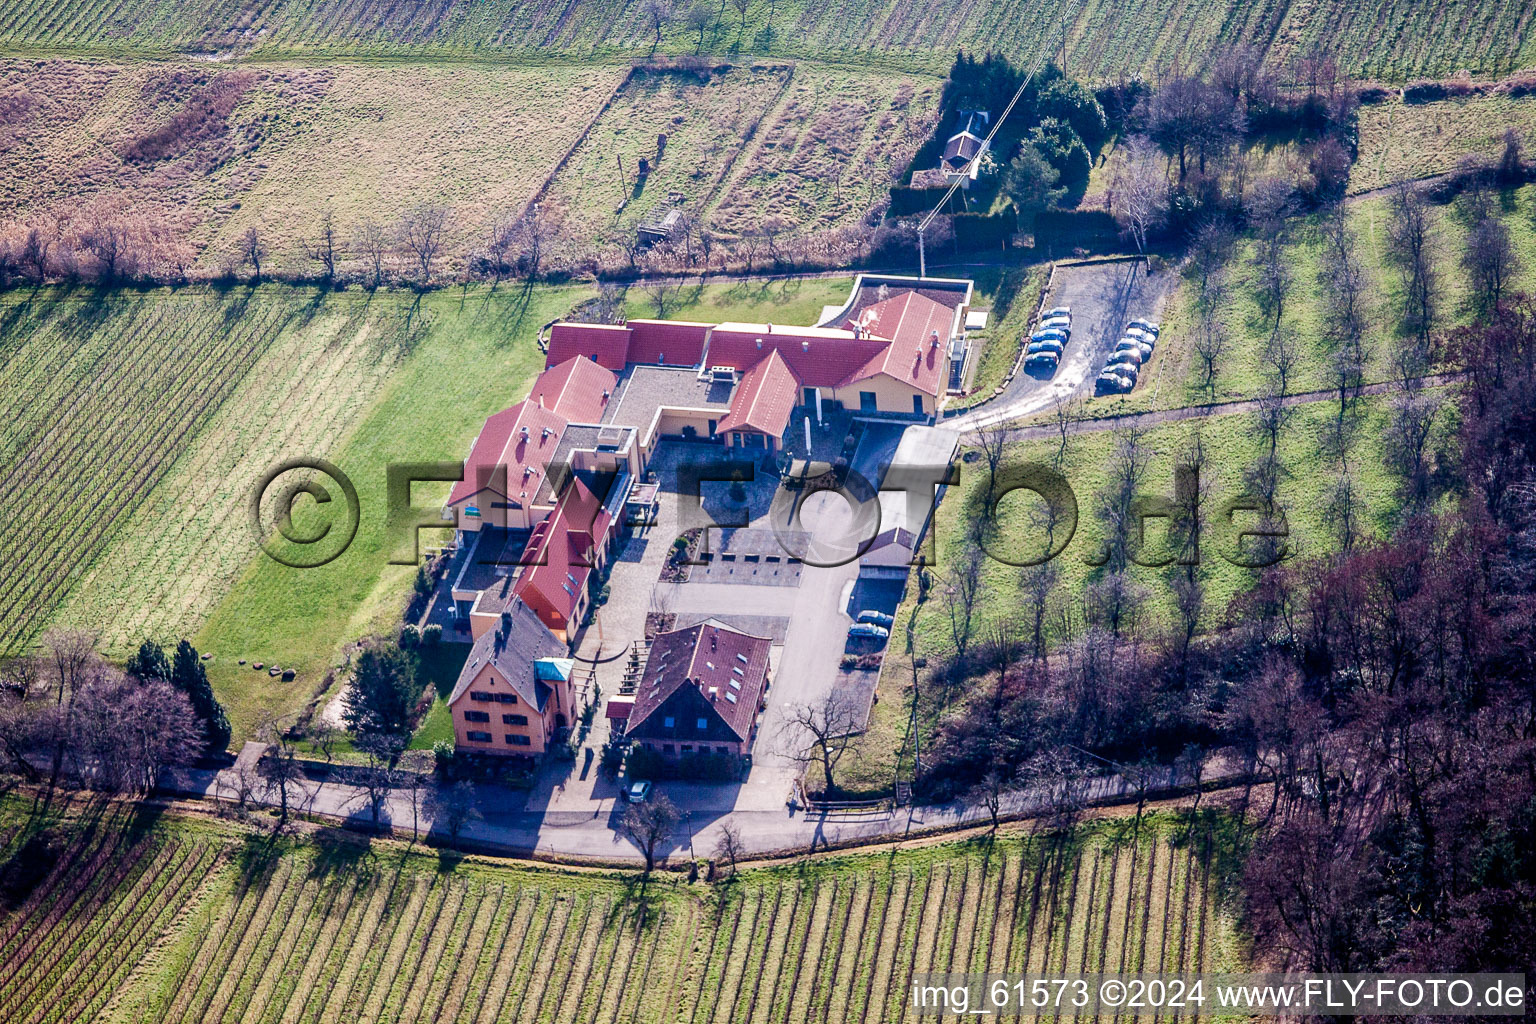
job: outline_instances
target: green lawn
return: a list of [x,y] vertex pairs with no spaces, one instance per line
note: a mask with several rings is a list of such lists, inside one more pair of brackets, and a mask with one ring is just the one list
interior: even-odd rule
[[446,701],[440,697],[435,697],[430,709],[410,739],[407,749],[418,750],[431,750],[437,742],[453,743],[454,733],[450,709]]
[[[413,568],[389,563],[384,529],[386,468],[390,463],[462,459],[486,416],[522,398],[543,360],[534,342],[539,325],[563,314],[589,291],[571,288],[449,290],[425,295],[382,294],[372,301],[404,304],[414,324],[411,350],[355,428],[312,454],[328,459],[351,478],[358,492],[361,517],[355,540],[339,558],[317,569],[290,568],[258,553],[195,637],[200,650],[217,652],[209,672],[238,737],[245,735],[262,710],[290,713],[316,693],[326,672],[344,663],[351,643],[375,633],[392,634],[409,594]],[[240,658],[298,669],[298,679],[286,684],[234,664]],[[429,509],[444,498],[447,485],[416,485],[412,504]]]
[[[949,489],[933,520],[937,559],[928,601],[918,604],[915,577],[902,601],[881,675],[880,698],[854,756],[839,769],[845,788],[880,792],[890,786],[898,757],[910,765],[910,695],[914,669],[903,648],[909,621],[915,617],[915,655],[930,667],[917,669],[919,686],[927,682],[930,670],[955,656],[956,645],[944,599],[945,579],[971,543],[966,533],[985,505],[984,462],[961,463],[961,487]],[[1280,440],[1278,453],[1286,471],[1277,496],[1286,513],[1291,557],[1312,557],[1333,549],[1334,543],[1323,518],[1324,497],[1339,475],[1338,465],[1326,442],[1337,406],[1324,402],[1297,407]],[[1146,433],[1143,444],[1152,452],[1139,494],[1172,496],[1175,457],[1198,423],[1207,455],[1208,508],[1246,491],[1243,472],[1266,448],[1254,416],[1234,414],[1155,427]],[[1115,434],[1105,431],[1071,437],[1059,470],[1075,492],[1079,516],[1074,537],[1054,563],[1062,572],[1054,597],[1071,610],[1078,629],[1082,626],[1082,596],[1106,571],[1087,563],[1105,536],[1092,510],[1114,452]],[[1363,400],[1353,418],[1354,442],[1349,452],[1350,473],[1363,506],[1362,535],[1382,537],[1398,524],[1397,477],[1384,466],[1382,442],[1388,408],[1384,399]],[[1206,590],[1202,629],[1216,628],[1226,622],[1231,600],[1252,586],[1258,572],[1232,564],[1221,553],[1234,547],[1213,518],[1203,537],[1198,577]],[[1023,570],[987,558],[972,633],[972,643],[985,634],[986,622],[998,616],[1020,621],[1033,605],[1021,582]],[[1021,491],[1002,500],[995,550],[1017,554],[1039,549],[1043,534],[1030,515],[1040,499]],[[1127,575],[1146,591],[1143,637],[1155,638],[1174,615],[1170,581],[1179,568],[1130,565]],[[1009,462],[1055,465],[1056,440],[1013,444],[1006,455]],[[1157,553],[1165,533],[1165,522],[1147,521],[1148,552]],[[1442,445],[1455,424],[1453,415],[1443,410],[1436,421],[1435,443]],[[925,735],[938,723],[921,722]]]
[[[1252,398],[1262,393],[1267,378],[1265,353],[1274,324],[1259,307],[1252,240],[1240,240],[1228,262],[1231,301],[1222,318],[1231,339],[1218,364],[1214,396],[1204,388],[1193,344],[1193,304],[1198,286],[1190,267],[1165,309],[1158,348],[1131,395],[1096,398],[1089,403],[1089,414],[1100,415]],[[1280,327],[1294,339],[1301,356],[1288,388],[1293,392],[1328,389],[1328,345],[1323,333],[1327,302],[1319,278],[1323,240],[1318,216],[1291,221],[1288,260],[1293,281]],[[1398,269],[1390,263],[1388,198],[1372,197],[1348,204],[1358,241],[1358,252],[1369,279],[1367,343],[1372,357],[1364,379],[1369,383],[1392,380],[1391,353],[1396,346],[1411,343],[1399,330],[1402,286]],[[1472,318],[1466,276],[1461,266],[1467,228],[1460,205],[1431,207],[1440,284],[1439,322],[1442,329],[1468,324]],[[1501,201],[1519,263],[1513,286],[1528,289],[1536,285],[1536,185],[1504,192]]]
[[[853,281],[853,276],[821,278],[790,278],[728,281],[691,282],[669,290],[665,298],[664,318],[708,322],[771,322],[779,324],[804,326],[816,323],[824,306],[841,305],[847,300]],[[656,318],[657,312],[654,300],[645,287],[633,286],[625,290],[624,309],[628,318]]]

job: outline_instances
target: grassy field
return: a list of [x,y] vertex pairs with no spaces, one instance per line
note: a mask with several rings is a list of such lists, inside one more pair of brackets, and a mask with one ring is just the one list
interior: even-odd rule
[[[684,284],[669,296],[665,318],[710,322],[770,322],[794,325],[811,325],[816,322],[824,306],[841,304],[847,300],[853,281],[852,277],[739,280]],[[629,288],[625,294],[625,312],[629,318],[651,318],[657,316],[654,301],[643,288]]]
[[[1088,404],[1092,415],[1159,409],[1256,397],[1264,391],[1265,353],[1275,323],[1260,310],[1252,241],[1239,242],[1228,264],[1231,299],[1223,315],[1230,343],[1218,364],[1214,396],[1204,388],[1198,359],[1193,350],[1193,303],[1197,285],[1191,268],[1164,310],[1159,346],[1131,395],[1095,398]],[[1398,269],[1390,263],[1389,199],[1377,195],[1351,202],[1348,208],[1357,234],[1359,255],[1369,280],[1367,345],[1370,356],[1365,383],[1392,380],[1391,357],[1394,346],[1410,343],[1399,332],[1402,282]],[[1292,392],[1328,389],[1328,346],[1323,330],[1328,308],[1319,275],[1323,242],[1322,228],[1315,219],[1292,220],[1287,260],[1293,282],[1280,327],[1294,339],[1300,357],[1289,387]],[[1471,322],[1467,279],[1460,262],[1468,229],[1459,206],[1431,207],[1439,283],[1439,324],[1446,329]],[[1528,186],[1504,193],[1500,201],[1518,259],[1515,288],[1536,286],[1536,187]]]
[[[35,868],[29,889],[0,910],[0,1014],[26,1024],[83,1019],[130,1022],[549,1021],[885,1022],[918,1019],[909,1005],[911,977],[923,972],[1232,970],[1242,966],[1244,947],[1224,892],[1234,867],[1229,821],[1208,815],[1191,822],[1158,816],[1091,821],[1066,834],[1010,835],[745,871],[727,885],[688,885],[667,874],[642,887],[636,874],[568,872],[445,859],[326,833],[309,842],[268,840],[211,824],[128,822],[129,832],[55,828],[52,848],[71,854]],[[2,855],[13,858],[23,839],[11,818]]]
[[[322,67],[264,64],[228,70],[208,64],[15,59],[0,61],[0,91],[10,123],[0,129],[0,217],[53,217],[82,229],[127,210],[138,224],[155,232],[161,273],[178,264],[213,272],[234,261],[240,237],[254,225],[267,243],[271,269],[313,273],[317,266],[303,254],[325,209],[333,210],[341,243],[348,246],[358,225],[370,219],[391,227],[412,205],[426,201],[448,205],[451,217],[445,236],[445,265],[460,263],[468,246],[483,245],[494,215],[519,212],[618,84],[624,70],[611,66],[532,69],[448,66],[377,67],[336,61]],[[225,97],[174,137],[145,150],[146,141],[186,108],[189,97]]]
[[[291,711],[323,684],[326,670],[345,659],[347,645],[368,634],[393,632],[409,595],[413,567],[387,564],[391,554],[385,536],[385,472],[390,463],[462,459],[487,416],[522,398],[543,360],[534,342],[538,326],[561,315],[588,292],[579,288],[501,289],[493,292],[485,288],[432,293],[421,298],[395,293],[374,300],[393,305],[413,326],[411,350],[349,433],[334,435],[314,455],[328,459],[350,477],[358,490],[361,516],[356,538],[340,557],[316,569],[291,568],[257,553],[195,635],[198,649],[217,655],[208,670],[238,736],[247,731],[262,710]],[[237,664],[238,659],[298,669],[298,678],[287,684]],[[416,485],[412,503],[428,509],[446,496],[447,485]]]
[[[533,341],[538,325],[563,313],[588,292],[577,288],[478,289],[427,294],[328,292],[268,285],[257,289],[11,294],[0,308],[0,370],[10,423],[0,464],[7,480],[0,548],[30,571],[6,574],[0,637],[5,653],[21,650],[50,622],[97,628],[109,655],[124,656],[146,636],[168,641],[188,636],[214,658],[208,667],[241,737],[263,710],[291,712],[316,688],[348,643],[377,630],[391,631],[409,591],[411,568],[384,565],[384,467],[393,461],[461,458],[486,416],[518,399],[543,361]],[[357,540],[341,558],[319,569],[289,568],[259,553],[250,523],[250,498],[260,477],[282,459],[324,457],[350,476],[362,497]],[[241,659],[298,670],[288,685],[236,663]],[[430,504],[434,497],[418,486],[416,502]]]
[[1424,177],[1453,170],[1461,157],[1474,154],[1494,161],[1502,153],[1504,132],[1512,128],[1529,141],[1536,126],[1536,97],[1474,96],[1421,104],[1392,102],[1362,107],[1359,113],[1359,155],[1350,177],[1349,191],[1357,193],[1406,179]]
[[[685,72],[638,72],[632,75],[552,182],[541,201],[562,212],[569,231],[597,245],[613,244],[621,234],[631,234],[639,221],[656,208],[682,204],[695,209],[712,199],[735,163],[751,150],[761,123],[780,98],[794,71],[787,64],[724,68],[701,74]],[[638,160],[647,159],[650,173],[639,178]],[[659,144],[659,135],[667,136],[664,150]]]
[[[916,584],[909,586],[899,609],[882,672],[880,698],[852,756],[839,767],[840,785],[852,791],[888,788],[899,757],[910,768],[912,658],[926,658],[929,666],[943,665],[957,650],[942,592],[946,573],[968,550],[970,524],[981,516],[986,497],[984,464],[974,457],[961,465],[961,487],[950,491],[934,515],[935,585],[927,602],[918,603]],[[1058,465],[1058,439],[1029,441],[1008,446],[1009,463],[1057,466],[1076,496],[1078,520],[1071,540],[1053,563],[1061,573],[1052,599],[1081,632],[1087,591],[1106,571],[1087,563],[1101,548],[1105,534],[1094,513],[1097,492],[1104,486],[1117,439],[1112,431],[1073,435]],[[1283,470],[1276,497],[1285,514],[1289,558],[1312,557],[1337,548],[1325,518],[1326,499],[1341,470],[1330,440],[1337,406],[1329,401],[1295,407],[1276,449]],[[1247,470],[1268,448],[1254,414],[1232,414],[1151,427],[1140,439],[1149,455],[1138,494],[1172,496],[1175,460],[1199,430],[1207,459],[1201,481],[1209,486],[1208,508],[1253,489],[1244,482]],[[1384,537],[1399,523],[1398,477],[1386,467],[1383,447],[1389,406],[1385,398],[1367,398],[1350,417],[1348,467],[1358,505],[1358,537]],[[1252,586],[1258,571],[1237,566],[1222,555],[1237,548],[1213,512],[1202,540],[1197,578],[1205,589],[1201,629],[1208,630],[1228,625],[1231,600]],[[1016,618],[1034,603],[1024,585],[1022,569],[986,558],[971,641],[986,635],[985,623],[996,617]],[[1131,565],[1126,574],[1145,594],[1140,636],[1154,639],[1176,618],[1170,581],[1182,568]],[[1034,516],[1041,501],[1028,492],[1017,492],[1000,502],[997,550],[1021,554],[1040,550],[1044,535]],[[1165,553],[1166,522],[1150,519],[1146,525],[1147,561]],[[1441,446],[1455,425],[1453,415],[1441,410],[1433,429],[1431,449]],[[909,657],[900,641],[914,617],[915,651]],[[1062,638],[1055,612],[1046,628],[1052,643]]]
[[1130,11],[1108,0],[1038,4],[1012,0],[958,9],[888,0],[751,0],[743,16],[720,7],[701,33],[689,28],[679,10],[660,32],[641,0],[577,7],[531,0],[498,0],[469,6],[438,1],[406,8],[379,0],[235,2],[199,0],[173,5],[127,0],[98,4],[8,0],[0,6],[0,44],[15,50],[58,48],[93,51],[195,52],[221,56],[248,52],[267,56],[337,54],[503,59],[512,54],[536,61],[706,51],[716,55],[812,56],[859,63],[875,58],[896,66],[943,72],[958,48],[999,51],[1021,61],[1056,46],[1065,22],[1068,62],[1074,73],[1102,77],[1153,72],[1176,64],[1199,66],[1227,44],[1256,44],[1279,65],[1318,43],[1335,52],[1343,66],[1358,75],[1395,80],[1466,70],[1498,75],[1530,62],[1533,45],[1524,5],[1514,0],[1483,0],[1436,7],[1400,0],[1368,5],[1360,0],[1276,0],[1235,8],[1227,2],[1158,0]]

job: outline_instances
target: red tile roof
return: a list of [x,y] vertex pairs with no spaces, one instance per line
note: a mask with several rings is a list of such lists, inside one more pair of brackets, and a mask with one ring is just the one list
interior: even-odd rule
[[[510,502],[524,508],[537,493],[548,463],[567,424],[565,419],[552,410],[541,408],[535,400],[526,400],[487,419],[466,463],[463,479],[454,485],[449,497],[449,505],[459,505],[488,487]],[[500,477],[499,466],[507,468],[505,478]],[[482,507],[482,519],[490,518]]]
[[[464,478],[452,488],[448,504],[457,505],[490,485],[493,471],[504,464],[507,469],[505,484],[495,488],[501,496],[524,506],[536,495],[559,439],[570,422],[599,423],[618,382],[613,372],[593,362],[590,358],[573,356],[544,371],[535,381],[527,399],[488,418],[466,461]],[[523,439],[520,429],[527,426],[529,436]]]
[[626,366],[631,330],[622,326],[560,322],[552,327],[546,361],[546,367],[554,367],[575,356],[587,356],[602,366],[615,371],[622,370]]
[[776,350],[803,385],[828,388],[841,386],[870,361],[884,354],[887,344],[879,338],[855,337],[852,331],[811,328],[786,328],[775,325],[723,324],[713,330],[706,361],[712,366],[732,366],[743,372],[754,366],[770,352]]
[[876,303],[861,311],[857,319],[859,325],[874,335],[892,339],[885,351],[861,366],[844,384],[883,373],[936,397],[940,393],[947,361],[946,349],[955,317],[955,310],[915,291],[908,291]]
[[[701,707],[706,707],[741,741],[749,740],[761,702],[768,669],[771,639],[752,636],[712,619],[686,628],[658,634],[653,640],[645,670],[638,687],[626,732],[630,736],[652,733],[663,735],[664,724],[660,720],[648,721],[678,690],[692,686],[702,700]],[[694,723],[688,722],[680,735],[686,737]]]
[[578,478],[573,477],[552,514],[535,527],[523,552],[521,573],[512,592],[531,607],[551,630],[566,630],[591,570],[592,550],[607,537],[610,517],[601,500]]
[[555,412],[570,422],[599,423],[617,384],[617,377],[613,372],[585,357],[572,357],[546,370],[536,379],[528,398]]
[[626,323],[631,332],[627,356],[628,363],[693,366],[698,363],[704,350],[706,337],[713,325],[699,322],[634,319]]
[[777,349],[770,351],[768,357],[761,360],[744,375],[734,394],[729,411],[717,424],[718,433],[747,429],[778,437],[783,435],[796,402],[800,384]]

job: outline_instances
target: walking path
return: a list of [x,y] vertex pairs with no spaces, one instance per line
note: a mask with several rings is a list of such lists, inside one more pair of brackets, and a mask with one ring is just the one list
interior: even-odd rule
[[[1243,399],[1223,402],[1121,414],[1074,421],[1066,428],[1069,434],[1074,435],[1126,428],[1146,428],[1168,423],[1204,417],[1258,412],[1262,401],[1255,399]],[[1005,438],[1009,443],[1059,436],[1060,428],[1055,422],[1005,430]],[[1337,401],[1339,393],[1335,388],[1289,394],[1281,399],[1282,406],[1289,407],[1325,401]],[[1455,372],[1415,378],[1413,383],[1422,388],[1441,387],[1463,379],[1463,374]],[[1362,397],[1389,393],[1400,388],[1399,382],[1389,381],[1365,385],[1358,390]],[[971,428],[965,436],[973,439],[984,426]]]

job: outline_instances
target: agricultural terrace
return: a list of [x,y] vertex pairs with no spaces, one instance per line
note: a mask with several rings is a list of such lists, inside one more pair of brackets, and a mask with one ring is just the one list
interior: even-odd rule
[[[1255,476],[1270,445],[1257,413],[1236,413],[1135,429],[1101,429],[1068,436],[1064,451],[1059,436],[1009,444],[1003,465],[1044,465],[1062,473],[1076,497],[1076,532],[1058,518],[1056,539],[1072,538],[1050,565],[1059,573],[1044,602],[1043,637],[1052,646],[1083,632],[1094,586],[1106,578],[1108,568],[1087,564],[1099,558],[1109,532],[1099,516],[1129,437],[1136,437],[1136,493],[1173,498],[1175,466],[1198,443],[1206,456],[1201,472],[1206,520],[1196,575],[1204,594],[1197,629],[1207,631],[1230,624],[1232,599],[1251,589],[1259,573],[1222,557],[1256,551],[1253,540],[1239,542],[1217,518],[1223,500],[1260,491]],[[869,728],[840,768],[840,785],[849,790],[888,788],[898,757],[910,771],[912,679],[928,677],[912,668],[914,657],[933,667],[950,664],[963,643],[973,648],[984,642],[990,622],[1006,618],[1030,641],[1034,619],[1018,611],[1037,607],[1028,570],[984,556],[970,628],[959,635],[943,592],[975,545],[971,526],[982,519],[988,498],[984,454],[975,448],[961,451],[960,489],[951,489],[933,519],[936,562],[926,594],[911,584],[898,611]],[[1278,438],[1275,501],[1285,515],[1287,558],[1311,557],[1339,549],[1342,539],[1338,481],[1348,479],[1354,543],[1388,537],[1399,521],[1401,476],[1390,464],[1390,396],[1359,399],[1344,419],[1345,454],[1340,458],[1337,400],[1293,406]],[[1186,568],[1171,564],[1158,567],[1132,563],[1124,570],[1133,592],[1123,629],[1153,642],[1181,626],[1172,583]],[[1006,495],[998,505],[994,549],[1021,558],[1042,553],[1050,524],[1045,501],[1030,491]],[[1175,557],[1167,519],[1148,519],[1141,561],[1154,563]],[[1431,421],[1427,451],[1439,452],[1454,440],[1455,413],[1443,408]],[[928,685],[919,724],[926,739],[942,712]],[[1234,528],[1257,525],[1255,513],[1238,513]],[[902,637],[916,638],[910,655]]]
[[311,842],[274,839],[170,819],[132,829],[60,827],[28,836],[7,831],[1,873],[8,899],[0,908],[0,1004],[7,1019],[31,1024],[76,1019],[146,1022],[524,1021],[881,1022],[916,1019],[907,1007],[912,975],[928,971],[1149,971],[1238,969],[1244,952],[1222,893],[1234,869],[1230,820],[1208,814],[1190,820],[1153,816],[1092,821],[1068,832],[1005,836],[751,870],[711,887],[661,876],[644,885],[632,874],[578,873],[447,860],[329,833]]
[[1369,4],[1355,0],[1307,0],[1235,9],[1223,0],[1149,3],[1130,12],[1112,0],[1039,3],[1010,0],[967,10],[961,19],[943,4],[861,0],[749,0],[743,11],[721,8],[700,30],[678,14],[658,21],[640,0],[577,7],[521,0],[405,7],[379,0],[352,0],[321,6],[310,0],[228,3],[200,0],[168,6],[137,0],[97,4],[7,0],[0,4],[0,45],[14,50],[137,51],[161,57],[169,51],[224,56],[249,52],[265,57],[331,55],[452,57],[502,61],[518,55],[543,65],[561,59],[650,56],[656,53],[823,58],[863,64],[874,58],[896,67],[942,73],[958,48],[1001,52],[1019,63],[1056,44],[1065,22],[1067,63],[1074,74],[1097,77],[1154,73],[1177,65],[1194,69],[1229,45],[1256,45],[1279,65],[1321,43],[1354,75],[1395,81],[1469,71],[1494,76],[1531,63],[1533,43],[1525,5],[1515,0],[1487,0],[1446,10],[1406,0]]
[[[1089,406],[1092,414],[1169,408],[1258,397],[1264,391],[1275,318],[1260,306],[1260,273],[1253,239],[1240,239],[1227,260],[1228,296],[1220,315],[1229,342],[1217,363],[1214,392],[1205,388],[1201,362],[1193,347],[1198,266],[1188,264],[1162,318],[1162,337],[1135,390],[1126,396],[1094,399]],[[1326,295],[1322,276],[1324,231],[1320,215],[1288,220],[1285,255],[1291,286],[1284,303],[1279,329],[1295,347],[1296,361],[1287,389],[1293,393],[1331,388]],[[1345,202],[1356,237],[1355,250],[1366,275],[1366,362],[1363,384],[1393,381],[1393,349],[1416,341],[1401,330],[1403,279],[1391,258],[1389,197],[1375,195]],[[1468,277],[1461,263],[1469,224],[1460,202],[1430,207],[1439,301],[1437,330],[1469,325],[1475,312],[1470,303]],[[1500,193],[1500,210],[1519,263],[1511,290],[1536,287],[1536,187],[1528,186]]]
[[1358,157],[1351,171],[1349,189],[1352,194],[1383,187],[1402,180],[1425,177],[1454,170],[1461,159],[1471,156],[1492,160],[1501,150],[1503,133],[1512,129],[1529,139],[1536,126],[1536,96],[1491,94],[1421,103],[1388,102],[1360,107],[1358,116],[1359,130]]
[[370,220],[389,230],[408,208],[428,200],[448,206],[451,215],[443,239],[444,256],[459,263],[470,246],[484,246],[493,220],[519,212],[622,79],[622,69],[604,66],[530,69],[457,65],[389,67],[332,62],[321,66],[183,64],[9,59],[0,64],[0,219],[59,221],[85,231],[100,219],[119,219],[147,238],[142,247],[163,273],[180,267],[216,272],[242,262],[236,251],[247,228],[259,229],[272,271],[316,273],[303,247],[314,242],[322,212],[332,210],[339,243],[349,247],[359,226]]
[[[637,70],[631,74],[539,200],[562,216],[569,234],[612,245],[633,234],[636,224],[658,207],[701,204],[715,195],[731,168],[751,151],[763,121],[776,106],[795,71],[790,65],[725,66],[700,70]],[[641,176],[637,164],[646,160],[648,172]]]
[[860,74],[796,64],[791,82],[759,135],[758,143],[749,157],[739,162],[709,214],[717,229],[739,236],[777,220],[793,234],[817,234],[852,225],[887,198],[889,185],[903,173],[918,148],[931,135],[937,116],[937,80],[925,77]]

